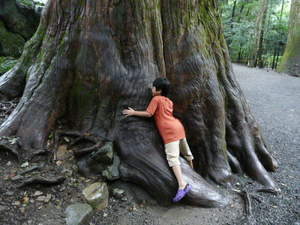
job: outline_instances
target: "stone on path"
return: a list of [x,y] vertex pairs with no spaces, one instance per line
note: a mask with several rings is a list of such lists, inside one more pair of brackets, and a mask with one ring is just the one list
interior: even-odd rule
[[113,159],[113,163],[112,165],[107,167],[103,172],[102,170],[102,176],[106,178],[106,179],[111,181],[119,179],[120,177],[119,169],[120,161],[119,157],[116,154]]
[[120,199],[123,197],[124,197],[125,191],[121,189],[117,188],[113,189],[113,192],[112,193],[115,198]]
[[83,190],[83,194],[86,199],[91,206],[96,209],[101,210],[107,207],[108,203],[108,199],[109,195],[107,184],[103,182],[97,182],[92,184]]
[[76,203],[67,207],[66,212],[66,224],[69,225],[84,225],[89,224],[89,220],[93,210],[91,206],[87,204],[77,203]]

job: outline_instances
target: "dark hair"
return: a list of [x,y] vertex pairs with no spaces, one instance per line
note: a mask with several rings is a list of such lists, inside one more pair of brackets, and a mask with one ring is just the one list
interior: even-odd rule
[[162,90],[162,96],[166,96],[167,97],[169,92],[170,84],[170,83],[167,78],[164,78],[160,77],[158,78],[153,81],[153,85],[156,89],[158,91]]

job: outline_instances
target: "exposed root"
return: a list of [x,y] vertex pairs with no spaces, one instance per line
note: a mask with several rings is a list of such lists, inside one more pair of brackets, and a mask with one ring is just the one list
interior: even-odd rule
[[228,151],[227,150],[227,154],[229,162],[231,168],[234,173],[242,174],[243,172],[240,164],[238,160]]
[[246,191],[242,191],[241,194],[244,200],[245,204],[245,208],[246,216],[248,217],[252,215],[252,206],[250,197],[248,192]]
[[38,176],[36,176],[28,179],[22,182],[18,187],[19,188],[30,185],[57,185],[63,182],[64,182],[65,178],[66,177],[60,176],[52,178],[46,178]]
[[103,144],[102,142],[98,142],[98,143],[90,147],[85,148],[83,149],[75,150],[73,151],[75,156],[78,157],[85,155],[94,151],[98,149],[97,148],[101,147]]
[[11,142],[15,139],[1,139],[0,142],[0,151],[6,151],[13,154],[19,161],[19,158],[20,156],[18,150],[19,148],[17,143],[15,143]]
[[282,191],[278,188],[261,188],[263,189],[258,189],[255,191],[260,192],[270,193],[276,195],[277,195]]
[[43,155],[47,155],[51,153],[50,151],[43,149],[39,150],[34,151],[31,155],[30,155],[28,160],[33,160],[35,157]]
[[57,151],[59,143],[59,139],[64,136],[67,136],[75,138],[69,143],[69,147],[74,147],[80,143],[91,143],[94,145],[84,148],[80,149],[76,149],[74,148],[73,150],[75,157],[80,157],[90,153],[96,150],[104,144],[104,139],[105,141],[107,140],[112,141],[105,137],[94,136],[88,133],[84,133],[77,131],[68,131],[58,130],[55,132],[54,139],[54,147]]
[[42,166],[33,166],[19,173],[19,175],[23,175],[27,173],[29,173],[35,170],[38,170],[42,168]]
[[231,190],[239,194],[242,198],[244,202],[245,208],[246,217],[248,218],[248,217],[252,216],[252,206],[250,197],[254,197],[251,194],[244,190],[233,189]]

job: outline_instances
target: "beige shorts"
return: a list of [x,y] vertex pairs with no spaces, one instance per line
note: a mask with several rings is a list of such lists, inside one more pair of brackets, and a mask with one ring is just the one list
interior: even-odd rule
[[181,153],[183,157],[190,161],[194,159],[191,151],[187,142],[186,138],[166,144],[165,145],[165,150],[167,158],[168,163],[170,167],[177,166],[175,165],[180,165],[179,157],[180,153]]

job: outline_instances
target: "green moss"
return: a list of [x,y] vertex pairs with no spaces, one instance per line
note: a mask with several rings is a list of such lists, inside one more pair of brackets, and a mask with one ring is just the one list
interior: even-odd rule
[[16,0],[16,2],[25,6],[32,8],[34,8],[35,4],[32,0]]
[[7,31],[2,21],[0,21],[0,55],[9,56],[18,57],[21,55],[25,41],[20,35],[11,33]]
[[17,62],[18,60],[15,59],[11,57],[0,57],[0,75],[4,74],[6,72],[12,68]]
[[[291,62],[300,61],[299,53],[300,51],[300,27],[295,33],[292,39],[288,40],[290,41],[288,42],[283,56],[282,55],[280,66],[278,67],[278,71],[281,72],[286,72],[290,69],[287,67],[291,67],[293,63]],[[294,59],[298,57],[298,59]]]

